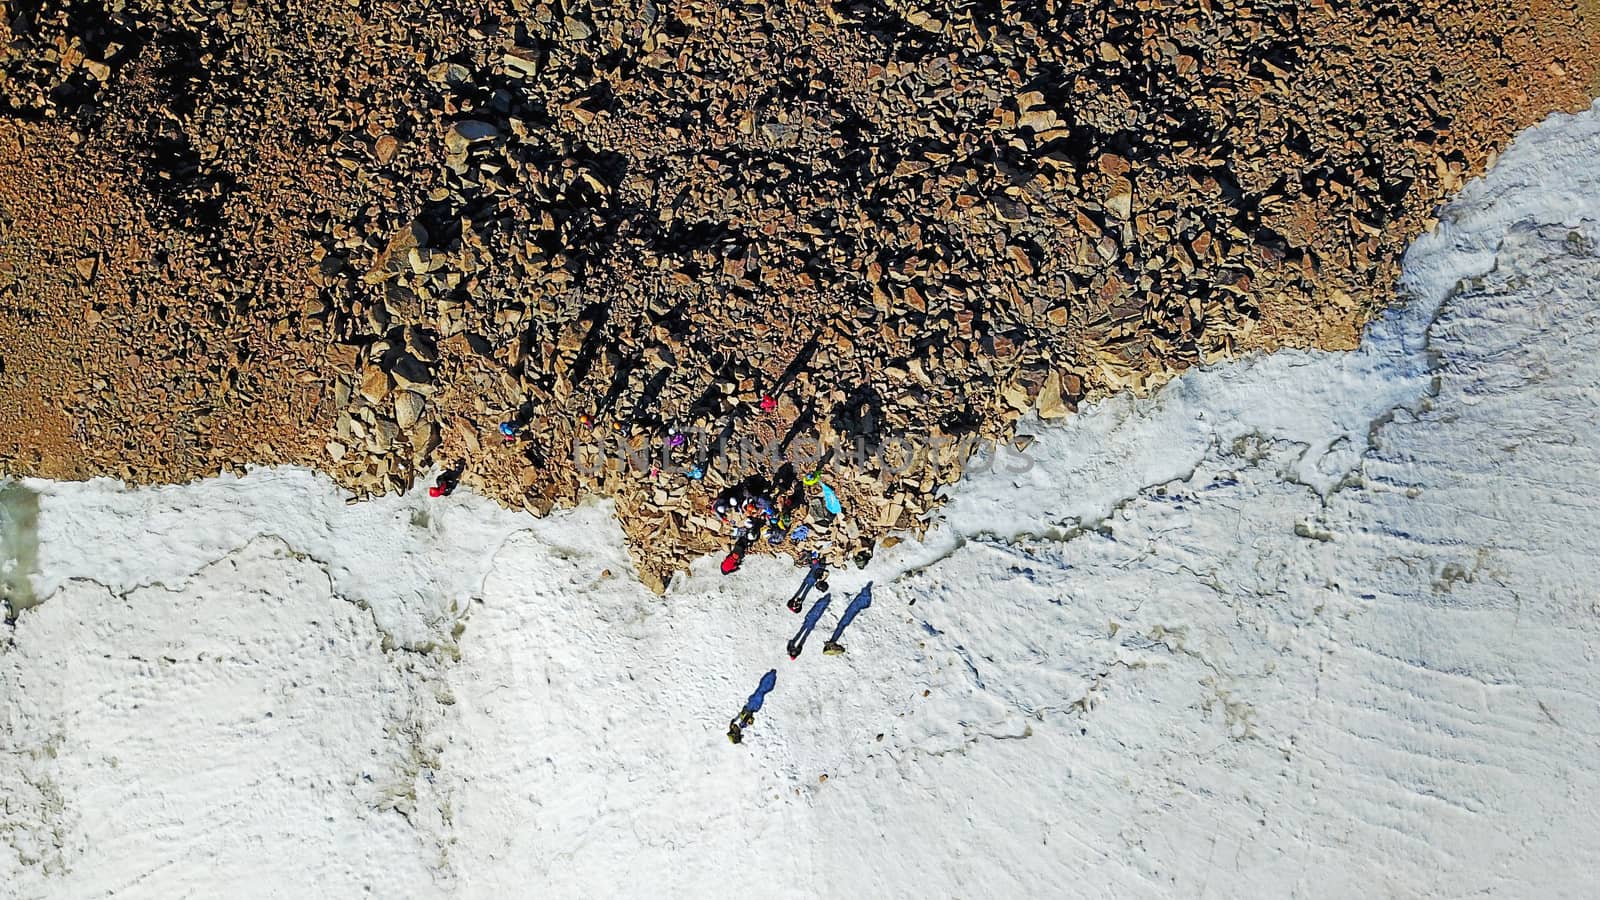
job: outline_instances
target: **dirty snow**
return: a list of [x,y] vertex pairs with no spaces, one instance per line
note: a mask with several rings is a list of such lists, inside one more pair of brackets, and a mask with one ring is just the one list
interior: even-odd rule
[[[607,504],[533,520],[461,494],[440,502],[416,494],[354,505],[312,473],[271,469],[179,487],[128,490],[109,483],[11,485],[0,509],[0,573],[24,572],[39,605],[20,613],[0,662],[0,884],[17,897],[146,896],[691,896],[736,891],[755,896],[1585,896],[1600,855],[1600,773],[1599,565],[1589,545],[1600,519],[1600,115],[1593,111],[1528,131],[1407,255],[1402,305],[1353,354],[1283,353],[1193,372],[1148,400],[1113,399],[1056,428],[1035,424],[1031,471],[975,474],[958,487],[938,529],[832,579],[833,605],[797,662],[782,649],[800,621],[782,607],[800,571],[766,558],[725,579],[707,559],[659,600],[636,584]],[[769,667],[779,680],[743,746],[723,739],[725,724]],[[840,610],[870,578],[875,600],[843,636],[845,656],[819,654]]]

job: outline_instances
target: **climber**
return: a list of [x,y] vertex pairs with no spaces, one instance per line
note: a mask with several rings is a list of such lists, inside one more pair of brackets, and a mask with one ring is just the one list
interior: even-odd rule
[[730,741],[736,744],[743,741],[743,729],[749,727],[753,722],[755,713],[762,708],[766,696],[776,685],[776,669],[767,672],[762,678],[756,690],[749,698],[739,713],[730,723],[727,734]]
[[458,485],[460,476],[463,466],[458,466],[452,469],[441,472],[437,477],[433,486],[429,487],[428,491],[429,497],[436,498],[449,496]]
[[751,543],[758,539],[766,525],[764,521],[757,520],[752,524],[741,528],[736,531],[736,539],[732,549],[723,560],[721,564],[721,572],[725,575],[731,574],[739,568]]

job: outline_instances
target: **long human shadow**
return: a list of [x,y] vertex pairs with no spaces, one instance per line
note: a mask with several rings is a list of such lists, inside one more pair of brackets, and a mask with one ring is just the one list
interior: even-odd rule
[[806,370],[820,345],[819,336],[813,335],[802,347],[771,388],[771,392],[774,396],[785,390],[801,372]]
[[788,642],[787,649],[791,660],[796,659],[803,650],[805,642],[815,628],[830,602],[832,594],[825,594],[812,605],[800,628],[793,638]]
[[834,631],[824,646],[824,653],[830,655],[844,653],[844,647],[839,643],[839,639],[856,616],[871,605],[871,591],[872,585],[870,581],[851,602],[846,609]]
[[762,678],[756,690],[747,700],[743,708],[730,723],[728,731],[728,739],[735,744],[742,742],[744,729],[753,723],[755,713],[762,708],[766,696],[776,685],[776,669],[768,671]]

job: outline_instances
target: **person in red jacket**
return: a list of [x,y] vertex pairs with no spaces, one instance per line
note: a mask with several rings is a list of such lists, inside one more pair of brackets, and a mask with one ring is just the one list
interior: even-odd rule
[[726,575],[731,574],[739,568],[751,542],[758,536],[763,525],[762,523],[756,523],[740,530],[732,549],[722,562],[721,567],[722,574]]
[[435,484],[428,489],[429,496],[433,498],[448,497],[458,485],[461,472],[461,467],[442,472],[436,479]]

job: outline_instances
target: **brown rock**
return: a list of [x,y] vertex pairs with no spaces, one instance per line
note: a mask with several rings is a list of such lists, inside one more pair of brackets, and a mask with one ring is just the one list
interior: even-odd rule
[[1119,189],[1105,200],[1106,210],[1125,222],[1131,217],[1133,196],[1130,189]]
[[514,77],[528,79],[538,77],[538,56],[534,50],[518,47],[505,50],[502,59],[502,65],[505,71]]
[[395,420],[402,430],[409,430],[418,422],[426,407],[426,401],[422,396],[409,390],[401,390],[394,393]]
[[491,123],[480,120],[466,120],[454,124],[447,131],[445,137],[445,145],[447,152],[454,154],[466,153],[471,144],[487,141],[499,136],[499,129]]
[[361,395],[370,403],[380,403],[388,398],[393,388],[393,378],[386,372],[374,366],[366,369],[363,375],[359,390]]
[[392,135],[386,134],[379,137],[375,143],[375,156],[380,164],[387,165],[394,159],[399,147],[399,141]]
[[1121,179],[1131,171],[1132,166],[1126,158],[1118,154],[1108,152],[1100,155],[1098,162],[1100,170],[1109,177],[1115,179]]
[[1075,410],[1064,399],[1062,393],[1062,377],[1058,371],[1051,370],[1039,392],[1037,404],[1040,417],[1047,420],[1062,418]]

